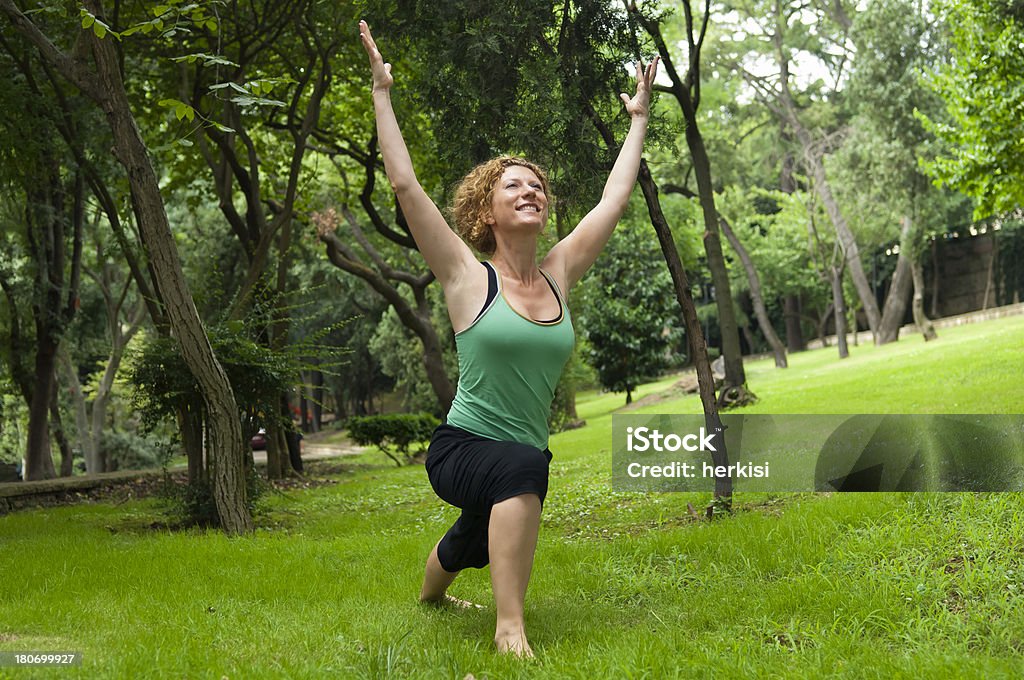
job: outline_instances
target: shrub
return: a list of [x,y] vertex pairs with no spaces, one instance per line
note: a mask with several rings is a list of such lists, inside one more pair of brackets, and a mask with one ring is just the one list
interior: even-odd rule
[[107,459],[107,471],[147,469],[158,468],[167,465],[175,450],[175,446],[170,442],[151,436],[144,436],[128,431],[105,431],[101,434],[100,445],[101,454]]
[[[438,419],[427,413],[399,414],[353,417],[346,422],[350,438],[357,444],[363,446],[375,446],[399,465],[410,462],[414,456],[425,450],[435,429],[439,423]],[[410,451],[410,447],[414,444],[418,445],[416,451]]]

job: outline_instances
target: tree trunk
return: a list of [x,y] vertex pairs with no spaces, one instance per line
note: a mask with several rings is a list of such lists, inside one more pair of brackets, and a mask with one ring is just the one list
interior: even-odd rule
[[931,254],[932,256],[932,279],[931,302],[931,309],[930,313],[931,317],[938,317],[938,305],[940,289],[939,285],[940,279],[940,260],[938,252],[940,239],[936,237],[932,242]]
[[[105,96],[99,103],[103,109],[113,134],[114,153],[127,172],[133,208],[160,294],[167,307],[169,319],[186,364],[198,382],[205,406],[210,458],[213,464],[213,495],[221,527],[229,534],[250,533],[254,526],[248,509],[243,468],[244,447],[238,410],[228,378],[213,351],[183,273],[174,238],[171,233],[156,174],[130,108],[119,69],[119,62],[112,39],[101,39],[89,32],[94,57]],[[99,16],[103,11],[96,0],[88,0],[87,7]]]
[[[29,250],[35,262],[32,309],[36,337],[35,368],[29,403],[29,422],[25,456],[25,480],[49,479],[56,475],[52,459],[50,414],[60,414],[56,407],[56,382],[57,353],[61,339],[77,310],[82,244],[82,224],[84,217],[84,183],[79,172],[75,176],[73,195],[74,207],[69,219],[74,233],[69,278],[65,270],[68,263],[65,225],[69,217],[66,207],[66,194],[56,153],[48,146],[44,146],[40,161],[39,186],[26,186],[26,225]],[[62,455],[62,470],[70,468],[70,449],[60,423],[52,423],[54,434]]]
[[994,266],[996,261],[998,248],[998,243],[995,230],[992,230],[992,235],[991,237],[992,243],[986,277],[986,282],[983,300],[982,311],[987,310],[990,295],[993,285],[993,276]]
[[776,367],[785,369],[788,365],[785,350],[770,321],[764,302],[758,273],[746,249],[732,230],[727,220],[720,216],[719,221],[722,230],[733,249],[739,257],[745,270],[748,281],[750,295],[759,327],[771,347],[774,357]]
[[323,373],[317,369],[314,369],[312,375],[313,390],[312,417],[311,427],[313,433],[319,433],[322,429],[322,418],[324,394],[324,385]]
[[[828,319],[833,316],[834,308],[834,303],[830,302],[822,312],[819,308],[819,314],[816,322],[817,336],[823,347],[830,347],[826,334]],[[827,280],[831,283],[832,274],[828,272]]]
[[912,264],[912,276],[914,289],[912,303],[912,309],[914,322],[926,341],[937,339],[937,334],[933,324],[930,319],[926,316],[924,309],[924,285],[923,268],[919,261],[915,258]]
[[56,474],[52,458],[49,425],[49,415],[51,395],[54,388],[53,382],[56,346],[46,337],[37,340],[34,381],[29,408],[28,430],[25,457],[25,467],[24,480],[31,481],[55,478]]
[[54,388],[51,392],[50,407],[50,424],[53,437],[57,443],[61,454],[60,477],[70,477],[73,473],[73,452],[65,432],[59,407],[58,398],[59,381],[57,379],[55,367],[55,374],[53,380]]
[[573,423],[582,423],[577,411],[576,400],[576,396],[577,392],[575,383],[566,387],[567,393],[567,403],[566,414],[568,422]]
[[841,243],[843,255],[856,291],[866,315],[869,327],[876,339],[881,321],[881,316],[873,290],[867,278],[862,265],[856,240],[831,190],[821,158],[811,148],[810,134],[801,126],[797,131],[800,140],[807,152],[808,159],[814,178],[814,189],[824,205]]
[[847,358],[849,354],[846,335],[847,331],[846,322],[846,309],[842,285],[843,268],[832,264],[830,281],[832,290],[835,327],[839,357],[841,359]]
[[308,386],[308,375],[304,370],[301,374],[302,385],[299,392],[299,409],[300,427],[302,431],[307,433],[311,431],[310,427],[307,396]]
[[911,261],[913,257],[912,233],[913,229],[911,216],[904,216],[902,220],[900,243],[897,265],[884,305],[881,319],[875,340],[876,344],[881,345],[898,340],[898,333],[906,313],[907,304],[911,295],[912,285]]
[[[97,448],[104,429],[106,428],[106,415],[115,378],[121,361],[123,357],[125,347],[123,343],[115,339],[115,344],[111,355],[108,360],[92,403],[90,423],[90,438],[93,443],[93,449]],[[100,469],[96,472],[102,472],[106,470]]]
[[699,127],[697,113],[700,103],[700,52],[711,7],[706,8],[705,21],[700,29],[700,38],[694,38],[695,25],[688,3],[684,6],[685,28],[689,46],[687,69],[684,78],[678,73],[658,22],[644,15],[634,3],[627,3],[627,10],[644,28],[654,41],[671,84],[669,90],[677,101],[684,120],[684,134],[692,161],[704,223],[704,245],[713,282],[722,338],[722,354],[724,359],[726,388],[741,395],[740,403],[756,398],[746,392],[746,381],[740,345],[739,334],[726,265],[718,230],[719,215],[716,208],[710,161]]
[[715,203],[710,164],[694,111],[687,112],[684,107],[686,122],[685,136],[692,158],[704,220],[705,231],[703,241],[714,286],[719,325],[722,336],[722,353],[724,358],[727,388],[744,386],[746,382],[739,339],[739,332],[731,292],[731,286],[718,231],[719,218]]
[[282,479],[285,475],[283,438],[280,425],[271,417],[266,424],[266,450],[267,462],[266,475],[268,480],[273,480]]
[[[697,373],[699,392],[704,413],[706,431],[713,434],[714,445],[717,450],[711,453],[714,466],[728,465],[728,456],[725,445],[724,430],[719,414],[714,391],[714,380],[703,333],[690,292],[690,286],[668,223],[661,208],[657,189],[645,160],[641,160],[639,180],[652,224],[657,234],[661,248],[673,281],[677,299],[681,309],[691,357]],[[716,498],[728,500],[732,498],[732,480],[728,477],[716,477],[714,494]]]
[[285,439],[290,466],[293,471],[301,475],[304,471],[303,462],[301,456],[301,446],[302,436],[300,431],[292,429],[285,433]]
[[[789,89],[790,69],[790,52],[785,48],[783,35],[786,29],[780,3],[775,3],[776,24],[772,33],[776,59],[780,70],[780,87],[778,91],[772,90],[771,96],[777,103],[768,105],[779,119],[794,132],[802,149],[813,180],[814,189],[824,205],[842,246],[842,252],[858,295],[864,308],[872,334],[876,334],[881,318],[874,292],[869,283],[863,269],[856,240],[831,190],[821,153],[817,148],[811,135],[800,119],[797,105]],[[747,80],[758,89],[761,84]]]
[[82,452],[87,474],[93,474],[103,471],[99,457],[97,443],[90,428],[85,399],[75,366],[66,350],[62,347],[58,354],[58,361],[63,372],[70,392],[79,448]]
[[787,348],[790,353],[802,351],[806,350],[806,344],[802,333],[800,297],[794,294],[786,294],[783,299],[783,304],[786,333]]
[[187,459],[189,486],[196,487],[207,482],[206,465],[204,454],[203,420],[202,414],[185,403],[180,403],[177,409],[178,428],[182,438],[182,443]]
[[757,342],[750,325],[749,322],[745,322],[740,325],[741,336],[746,342],[748,351],[747,354],[753,354],[758,346]]

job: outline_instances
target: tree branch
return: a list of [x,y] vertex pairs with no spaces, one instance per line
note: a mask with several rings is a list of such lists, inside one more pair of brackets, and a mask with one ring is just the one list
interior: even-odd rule
[[0,7],[10,20],[16,29],[34,45],[44,60],[55,68],[80,91],[96,103],[104,101],[106,97],[96,75],[88,69],[80,62],[73,59],[54,45],[24,13],[14,4],[13,0],[0,0]]

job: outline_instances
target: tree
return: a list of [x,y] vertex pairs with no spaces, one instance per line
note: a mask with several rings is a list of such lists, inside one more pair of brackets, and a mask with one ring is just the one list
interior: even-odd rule
[[620,226],[583,282],[584,299],[579,320],[588,342],[588,362],[595,368],[602,387],[613,392],[626,392],[626,404],[632,403],[632,391],[644,380],[655,377],[670,364],[674,346],[680,338],[680,330],[677,326],[678,315],[669,302],[673,294],[671,277],[660,261],[658,246],[653,234],[633,224]]
[[[341,205],[341,211],[346,220],[348,231],[366,256],[362,257],[357,250],[338,236],[340,221],[337,211],[332,208],[312,216],[319,238],[324,243],[329,261],[339,268],[362,279],[392,306],[401,322],[419,338],[422,348],[422,361],[426,376],[435,393],[440,411],[447,414],[455,395],[455,391],[445,366],[442,340],[433,322],[431,306],[428,297],[428,287],[435,279],[430,271],[418,275],[391,265],[367,237],[359,222],[346,205]],[[403,295],[396,283],[404,283],[411,289],[414,299],[412,303]]]
[[936,336],[923,310],[923,267],[921,261],[930,240],[944,232],[948,224],[960,222],[964,198],[935,186],[921,170],[919,159],[932,155],[936,140],[919,119],[921,114],[941,115],[942,101],[925,87],[919,73],[932,67],[940,60],[943,47],[936,18],[925,13],[917,0],[879,0],[855,17],[851,37],[858,49],[849,84],[850,104],[855,112],[847,140],[834,155],[832,173],[840,198],[860,216],[863,232],[877,234],[874,241],[897,255],[879,330],[880,342],[895,341],[913,288],[913,319],[927,340]]
[[214,465],[214,497],[221,525],[229,534],[248,533],[253,527],[251,515],[247,507],[242,465],[246,448],[229,380],[213,351],[183,273],[156,174],[146,146],[132,112],[125,88],[121,60],[108,27],[117,25],[105,13],[98,0],[87,0],[84,8],[92,24],[78,36],[88,47],[93,63],[74,57],[57,47],[45,33],[10,0],[0,0],[0,7],[17,30],[35,46],[41,58],[104,112],[113,136],[114,153],[125,170],[130,184],[132,205],[155,279],[166,308],[169,321],[187,366],[197,380],[209,421],[209,446]]
[[[26,116],[6,116],[0,124],[6,180],[15,186],[19,197],[18,220],[22,221],[26,266],[33,283],[29,298],[33,331],[32,369],[28,368],[28,341],[22,337],[20,323],[11,324],[12,373],[30,409],[25,454],[25,480],[40,480],[56,476],[51,453],[51,428],[62,453],[61,474],[71,475],[71,455],[56,400],[56,375],[58,348],[78,308],[85,207],[85,184],[83,175],[59,140],[56,127],[76,125],[81,112],[62,110],[55,100],[62,97],[57,85],[49,83],[44,71],[30,61],[28,49],[3,39],[0,43],[11,60],[10,78],[2,84],[5,96],[28,108]],[[0,271],[0,279],[13,320],[21,314],[8,272]]]
[[720,218],[716,206],[710,159],[705,146],[697,116],[701,101],[701,53],[711,16],[711,1],[706,0],[699,30],[696,26],[690,0],[683,0],[682,7],[685,17],[686,59],[687,69],[683,75],[678,72],[661,30],[661,21],[651,17],[639,10],[634,1],[629,4],[630,15],[638,21],[654,42],[672,84],[667,90],[676,100],[683,115],[685,140],[689,149],[703,215],[705,252],[715,289],[726,374],[724,392],[736,392],[729,400],[739,406],[757,398],[746,392],[746,381],[728,273],[719,235]]
[[100,444],[115,380],[128,345],[141,328],[145,317],[145,305],[139,297],[131,294],[132,280],[121,273],[109,257],[98,234],[92,234],[97,247],[95,269],[86,264],[82,268],[103,297],[102,310],[89,310],[102,313],[104,324],[104,353],[106,357],[88,403],[79,375],[79,367],[67,346],[62,346],[59,352],[60,368],[71,395],[77,440],[84,459],[86,472],[92,474],[108,471],[108,461],[103,454]]
[[926,75],[926,83],[944,99],[948,121],[933,113],[920,112],[927,126],[947,147],[934,159],[924,164],[927,171],[940,182],[976,199],[975,215],[977,219],[1014,210],[1024,204],[1024,137],[1019,126],[1024,102],[1024,13],[1019,2],[1004,0],[944,0],[932,7],[948,30],[949,60]]
[[[838,91],[843,81],[842,73],[847,64],[849,51],[846,38],[851,27],[850,10],[843,2],[817,2],[808,7],[772,0],[766,3],[752,2],[735,3],[744,18],[760,28],[760,34],[754,41],[757,45],[755,52],[764,50],[771,55],[778,68],[777,74],[763,75],[754,72],[746,54],[737,58],[736,64],[763,104],[794,134],[800,145],[814,188],[827,212],[839,239],[846,268],[851,276],[872,333],[877,335],[882,315],[861,261],[858,241],[832,188],[823,158],[836,142],[834,135],[818,134],[807,121],[810,96],[822,83],[816,82],[809,93],[795,92],[793,86],[793,55],[801,51],[809,52],[831,68],[834,91]],[[814,13],[814,23],[826,26],[826,30],[812,30],[803,15],[807,9]]]

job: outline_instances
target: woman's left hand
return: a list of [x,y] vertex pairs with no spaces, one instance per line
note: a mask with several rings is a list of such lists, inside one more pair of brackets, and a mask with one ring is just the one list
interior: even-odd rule
[[619,94],[630,117],[640,117],[647,118],[649,114],[650,93],[656,76],[659,57],[655,56],[654,60],[645,68],[642,61],[636,62],[636,75],[637,83],[636,94],[631,98],[625,93]]

